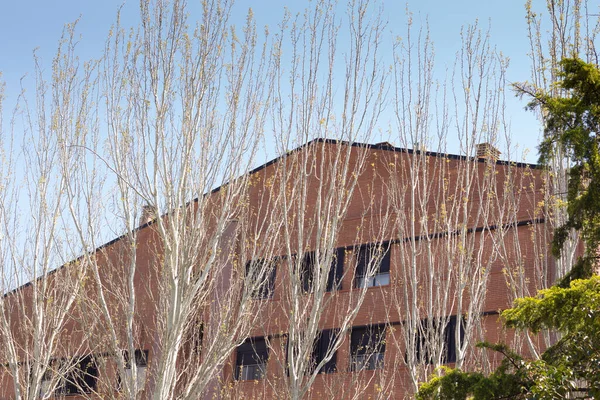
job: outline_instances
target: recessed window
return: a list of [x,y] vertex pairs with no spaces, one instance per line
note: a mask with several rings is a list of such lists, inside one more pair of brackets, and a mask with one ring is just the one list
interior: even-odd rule
[[261,380],[266,374],[266,370],[268,358],[268,347],[264,338],[255,338],[247,340],[237,348],[235,378],[238,380]]
[[[420,326],[416,334],[416,359],[418,363],[432,364],[436,362],[433,350],[441,342],[443,346],[441,362],[444,364],[456,362],[456,331],[458,320],[456,316],[451,316],[448,318],[438,318],[432,321],[426,319],[420,320]],[[464,336],[464,331],[461,323],[459,334],[461,338]],[[440,341],[440,334],[443,341]],[[446,324],[443,326],[440,324]]]
[[390,281],[390,250],[389,245],[374,244],[359,246],[356,261],[355,288],[367,287],[372,287],[389,285]]
[[52,375],[53,377],[51,370],[47,370],[42,377],[42,379],[40,385],[39,398],[44,398],[48,397],[51,393],[52,389]]
[[98,376],[98,369],[94,357],[89,355],[74,361],[74,364],[65,375],[58,385],[55,391],[56,395],[66,395],[85,394],[90,393],[95,390]]
[[[138,390],[139,389],[143,388],[146,378],[146,373],[148,362],[148,350],[142,350],[136,349],[134,359],[136,367],[136,378]],[[133,374],[132,361],[127,351],[124,352],[125,368],[125,378],[128,382],[132,382]]]
[[193,326],[191,336],[191,353],[197,356],[201,355],[204,336],[204,324],[201,322],[196,322]]
[[[326,358],[327,354],[333,347],[336,337],[339,333],[339,330],[324,330],[319,333],[319,336],[315,342],[315,346],[313,352],[313,357],[314,365],[317,366]],[[337,352],[334,352],[331,358],[323,365],[319,371],[319,373],[334,373],[337,369]]]
[[351,371],[382,369],[384,365],[385,345],[385,325],[375,325],[359,328],[353,328],[351,335]]
[[255,299],[268,299],[273,297],[275,285],[276,271],[276,267],[275,262],[263,260],[251,260],[246,265],[246,283],[252,292],[251,297]]
[[[328,276],[326,287],[326,291],[338,290],[341,289],[341,284],[343,272],[344,258],[345,251],[342,247],[334,251],[331,264],[320,271],[327,274]],[[303,258],[300,267],[300,277],[302,284],[303,292],[312,292],[313,290],[314,280],[316,269],[320,267],[315,252],[307,252]]]

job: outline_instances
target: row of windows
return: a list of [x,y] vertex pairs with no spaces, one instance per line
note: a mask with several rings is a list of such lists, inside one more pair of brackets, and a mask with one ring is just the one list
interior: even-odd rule
[[[98,377],[98,368],[96,358],[91,355],[87,355],[74,361],[73,365],[58,381],[53,391],[54,395],[58,397],[71,395],[88,394],[93,392],[96,388]],[[54,360],[53,368],[48,370],[44,375],[41,382],[39,397],[44,398],[52,391],[53,379],[53,374],[52,370],[61,370],[62,368],[60,364],[65,361]],[[148,350],[135,350],[135,361],[137,369],[137,379],[141,387],[145,380],[148,355]],[[131,360],[126,350],[124,353],[126,379],[131,379],[132,367]],[[121,388],[121,378],[119,377],[116,387]]]
[[[383,369],[386,344],[385,338],[387,324],[352,328],[350,342],[350,371]],[[265,376],[269,352],[269,348],[264,337],[259,337],[246,340],[237,350],[236,359],[235,380],[259,380]],[[441,322],[445,323],[443,330],[443,363],[452,363],[456,361],[456,329],[457,319],[455,315],[450,317],[438,320],[433,324],[436,328]],[[321,331],[314,345],[312,361],[313,366],[321,365],[339,333],[338,329]],[[423,320],[417,332],[416,345],[416,357],[418,361],[426,363],[433,363],[433,358],[425,351],[430,347],[426,345],[428,339],[427,328],[432,325],[427,320]],[[332,373],[337,371],[337,353],[334,353],[331,359],[323,365],[319,373]],[[462,323],[459,331],[462,338],[463,333]]]
[[[352,328],[350,338],[350,371],[383,369],[386,344],[385,338],[387,324],[376,325]],[[249,338],[237,348],[236,359],[235,380],[258,380],[264,378],[269,354],[269,348],[264,337]],[[423,319],[417,331],[416,346],[416,357],[419,362],[433,363],[432,356],[427,353],[429,337],[428,330],[443,329],[443,363],[452,363],[456,361],[456,315],[451,317],[432,321]],[[90,393],[95,390],[98,377],[98,371],[95,356],[89,355],[78,360],[59,382],[54,391],[55,396],[73,395]],[[332,373],[337,371],[337,352],[323,365],[323,361],[340,333],[338,329],[322,330],[314,343],[312,359],[313,367],[322,364],[319,373]],[[148,350],[136,350],[134,358],[137,369],[137,379],[142,387],[146,377]],[[40,398],[44,397],[51,390],[52,376],[50,371],[43,376],[41,387]],[[124,352],[126,380],[131,378],[132,368],[128,352]],[[121,388],[121,380],[119,376],[116,387]],[[459,330],[461,337],[463,336],[462,323]]]
[[[391,260],[389,245],[375,244],[357,246],[354,251],[356,263],[356,268],[353,286],[357,288],[389,285],[390,281],[390,264]],[[276,270],[276,261],[254,260],[246,263],[246,279],[258,283],[251,297],[258,299],[267,299],[273,296],[275,286]],[[324,272],[328,275],[326,290],[330,291],[342,289],[342,278],[344,270],[345,248],[338,248],[334,252],[331,264]],[[315,252],[306,252],[299,264],[299,276],[303,291],[308,293],[313,291],[314,279],[314,274],[319,264]]]

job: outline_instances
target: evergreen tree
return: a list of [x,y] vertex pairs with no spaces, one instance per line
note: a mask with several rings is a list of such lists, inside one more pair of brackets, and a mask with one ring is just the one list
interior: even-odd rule
[[478,346],[501,352],[505,357],[500,366],[489,376],[446,368],[440,374],[421,386],[418,399],[465,399],[471,397],[478,399],[521,398],[552,399],[576,396],[593,398],[600,397],[600,298],[600,276],[596,275],[600,244],[600,119],[600,71],[597,66],[575,58],[562,59],[558,86],[566,91],[566,96],[553,96],[542,91],[529,93],[533,98],[529,105],[531,109],[540,106],[546,115],[545,138],[540,147],[540,162],[547,165],[558,150],[567,155],[571,163],[568,173],[567,221],[556,230],[552,247],[553,256],[559,257],[570,230],[577,230],[585,247],[584,253],[568,273],[551,288],[539,291],[537,296],[518,299],[512,308],[504,311],[502,317],[507,327],[530,331],[535,334],[544,329],[556,330],[562,335],[560,340],[544,352],[539,360],[531,360],[510,350],[507,346],[482,343]]

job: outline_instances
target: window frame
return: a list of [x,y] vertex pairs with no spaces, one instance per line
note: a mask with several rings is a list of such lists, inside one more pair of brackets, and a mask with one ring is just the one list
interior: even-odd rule
[[[332,261],[328,273],[328,277],[326,287],[326,292],[342,290],[342,282],[345,253],[345,248],[336,248],[333,253]],[[303,292],[308,293],[314,292],[312,282],[314,276],[315,260],[316,251],[311,251],[309,252],[305,252],[299,263],[299,276]]]
[[[335,341],[336,335],[339,335],[340,329],[325,329],[320,331],[318,336],[315,341],[312,356],[314,369],[323,361],[330,347],[332,347]],[[326,374],[337,372],[337,349],[333,353],[332,357],[318,371],[319,374],[325,373]]]
[[[148,363],[149,350],[135,349],[134,352],[134,357],[136,366],[136,370],[138,385],[139,390],[144,387],[146,379],[146,374]],[[129,352],[127,350],[123,350],[123,355],[125,363],[124,368],[126,379],[131,378],[126,375],[132,375],[133,371],[131,360],[129,356]],[[119,386],[123,383],[119,380]]]
[[[49,367],[44,373],[41,380],[38,394],[38,398],[43,398],[56,392],[56,388],[52,390],[53,379],[54,379],[53,375],[53,371]],[[60,379],[56,387],[60,386]]]
[[[443,335],[444,339],[443,345],[444,345],[442,356],[441,365],[456,363],[456,324],[458,323],[459,319],[456,315],[449,315],[451,316],[435,318],[434,324],[439,324],[442,319],[445,323]],[[421,357],[422,347],[425,347],[426,339],[422,335],[428,328],[429,320],[426,318],[419,321],[421,326],[417,329],[415,341],[416,346],[415,353],[415,358],[418,364],[423,360],[425,365],[430,365],[434,364],[433,356],[426,354]],[[465,331],[464,324],[464,319],[460,318],[460,329],[459,333],[462,342]]]
[[89,394],[95,391],[99,377],[99,370],[97,365],[95,356],[91,354],[78,358],[79,359],[70,368],[59,381],[54,390],[55,395],[60,396],[72,396],[84,394]]
[[[354,249],[356,253],[354,258],[356,263],[355,267],[354,288],[364,288],[386,286],[390,284],[391,252],[391,245],[388,241],[381,243],[373,243],[361,245]],[[368,276],[367,271],[368,267],[371,262],[371,258],[378,249],[383,251],[375,272],[372,276]]]
[[[255,259],[257,260],[250,260],[246,263],[245,272],[245,279],[251,278],[250,274],[252,264],[270,264],[270,271],[264,272],[258,277],[262,282],[259,286],[255,288],[250,295],[253,300],[266,300],[274,298],[277,266],[276,260]],[[270,275],[265,276],[267,272]],[[264,271],[262,267],[260,271]],[[251,272],[256,273],[256,270]],[[255,278],[257,277],[253,276],[251,277]]]
[[362,371],[383,369],[385,365],[386,336],[387,324],[377,324],[352,328],[350,340],[350,370],[355,372]]
[[[234,379],[238,381],[259,380],[264,379],[266,375],[269,356],[269,349],[266,338],[262,337],[248,338],[247,340],[236,348],[236,358],[234,375]],[[246,374],[247,367],[253,367],[253,376],[249,378]],[[246,363],[244,356],[249,356],[254,363]],[[259,375],[256,375],[256,371],[258,371]]]

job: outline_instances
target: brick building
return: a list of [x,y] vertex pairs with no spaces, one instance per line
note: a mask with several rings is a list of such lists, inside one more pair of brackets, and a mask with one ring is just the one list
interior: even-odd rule
[[[555,265],[546,252],[550,229],[546,221],[543,170],[532,165],[500,161],[498,151],[486,143],[479,146],[475,157],[403,149],[384,143],[373,145],[315,140],[250,172],[235,183],[245,190],[234,199],[244,205],[230,214],[217,239],[216,251],[207,251],[207,257],[220,265],[219,273],[211,275],[194,312],[187,315],[176,362],[178,373],[172,392],[187,398],[411,398],[417,385],[438,365],[458,365],[465,369],[490,370],[497,361],[496,356],[474,348],[478,341],[508,340],[516,346],[543,346],[542,339],[520,338],[500,328],[497,312],[510,306],[513,299],[550,285],[556,276]],[[160,383],[155,371],[164,356],[165,326],[169,317],[159,306],[165,289],[161,269],[166,257],[159,224],[148,208],[133,236],[131,232],[56,270],[51,276],[40,278],[68,308],[50,361],[41,365],[45,370],[36,396],[109,398],[123,396],[123,385],[135,371],[142,398],[148,397]],[[26,377],[34,347],[27,333],[34,318],[26,305],[33,301],[39,283],[33,282],[6,295],[3,302],[21,355],[21,374]],[[187,209],[219,216],[224,206],[222,197],[232,182],[187,205]],[[15,386],[28,387],[27,378],[20,377],[16,386],[14,368],[5,363],[0,398],[14,398]],[[211,363],[208,354],[219,335],[234,337],[227,356]],[[211,381],[193,394],[194,371],[205,367]],[[234,314],[248,319],[233,332],[223,329],[225,314]],[[104,300],[113,315],[105,316],[99,303],[98,282],[107,290]],[[205,232],[219,231],[218,217],[209,217]],[[199,276],[203,276],[203,260],[194,259]],[[133,265],[136,274],[128,276],[126,265]],[[177,217],[173,212],[160,217],[162,221]],[[108,317],[124,324],[108,325]],[[94,278],[90,262],[99,267]]]

